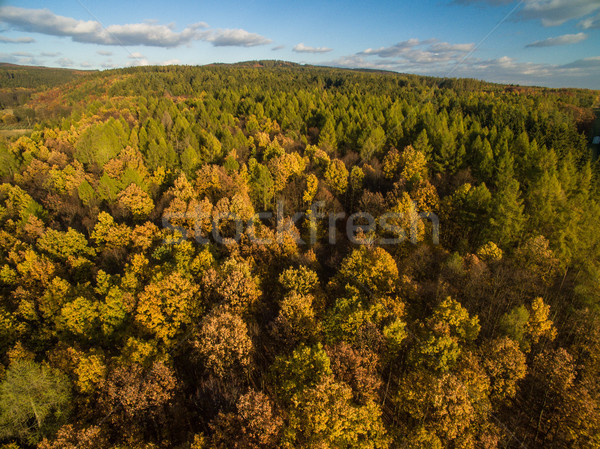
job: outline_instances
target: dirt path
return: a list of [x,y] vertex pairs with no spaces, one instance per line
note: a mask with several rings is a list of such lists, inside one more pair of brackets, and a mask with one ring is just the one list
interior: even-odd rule
[[17,136],[29,133],[33,131],[33,129],[29,128],[24,128],[20,129],[0,129],[0,136],[7,136],[5,137]]

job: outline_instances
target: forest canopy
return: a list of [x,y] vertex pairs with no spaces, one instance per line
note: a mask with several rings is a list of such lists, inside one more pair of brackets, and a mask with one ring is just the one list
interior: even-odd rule
[[589,145],[599,91],[508,86],[467,79],[439,79],[392,73],[314,67],[271,61],[257,61],[235,65],[144,67],[75,74],[23,69],[8,82],[0,72],[2,92],[22,105],[33,130],[20,137],[0,137],[0,449],[116,448],[581,448],[600,447],[600,240],[599,167]]

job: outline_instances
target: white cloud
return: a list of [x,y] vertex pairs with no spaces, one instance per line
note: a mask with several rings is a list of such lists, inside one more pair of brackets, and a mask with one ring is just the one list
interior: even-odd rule
[[35,39],[31,37],[11,38],[3,36],[0,36],[0,42],[5,43],[34,43]]
[[361,68],[409,73],[441,77],[447,77],[452,70],[452,77],[462,77],[482,79],[507,84],[542,85],[553,87],[563,87],[567,86],[578,87],[599,88],[598,81],[600,77],[600,56],[584,58],[565,65],[542,64],[521,61],[505,56],[494,59],[483,60],[470,56],[459,60],[455,59],[444,61],[434,59],[429,61],[425,58],[418,60],[401,57],[373,58],[363,52],[331,61],[324,61],[322,65],[351,68]]
[[[597,0],[523,0],[523,7],[515,14],[515,18],[526,20],[540,20],[544,26],[558,26],[570,20],[582,18],[596,11],[600,10],[600,2]],[[512,0],[455,0],[455,3],[464,4],[487,4],[493,6],[497,6],[512,3]]]
[[549,47],[565,45],[569,45],[578,43],[588,38],[588,35],[582,32],[575,34],[567,34],[538,41],[529,44],[525,47]]
[[204,40],[211,42],[215,46],[233,46],[250,47],[264,45],[271,43],[272,41],[258,34],[249,32],[242,29],[225,29],[221,30],[212,31]]
[[568,64],[561,66],[562,68],[581,69],[600,68],[600,56],[594,56],[596,57],[591,57],[580,59]]
[[64,57],[57,60],[56,59],[56,63],[62,67],[72,67],[75,65],[74,61],[68,58]]
[[596,29],[600,28],[600,14],[596,15],[598,16],[587,18],[578,23],[578,27],[585,29]]
[[422,44],[418,39],[409,39],[409,40],[398,43],[390,47],[381,47],[377,49],[372,49],[370,48],[365,50],[360,54],[369,55],[377,55],[381,57],[395,57],[400,55],[404,53],[409,49]]
[[431,46],[431,51],[436,52],[462,52],[467,53],[473,51],[475,47],[475,43],[459,44],[450,44],[446,42],[439,42],[441,43],[436,43]]
[[40,55],[44,57],[55,57],[60,55],[62,53],[58,52],[42,52]]
[[332,51],[332,49],[331,48],[323,47],[315,47],[307,46],[302,43],[298,43],[300,44],[295,45],[292,50],[295,52],[300,53],[326,53]]
[[181,62],[180,60],[175,58],[176,59],[172,59],[161,62],[160,66],[161,65],[176,65],[181,64]]
[[112,56],[113,53],[110,51],[102,50],[98,50],[96,53],[103,56]]
[[260,35],[241,29],[207,30],[208,25],[202,21],[188,26],[180,32],[174,30],[174,24],[161,25],[151,21],[139,23],[120,25],[110,25],[105,28],[97,21],[86,21],[58,15],[47,9],[29,9],[11,6],[0,7],[0,22],[19,30],[57,36],[69,37],[76,42],[106,45],[113,45],[130,46],[139,45],[170,48],[186,44],[199,40],[211,42],[215,46],[237,46],[248,47],[268,44],[272,41]]
[[277,51],[281,50],[285,48],[285,45],[278,45],[274,47],[270,50],[274,51]]
[[370,48],[359,53],[355,56],[365,57],[376,56],[386,59],[396,59],[396,64],[400,63],[404,65],[439,64],[445,64],[451,61],[458,61],[473,50],[476,46],[472,43],[454,44],[444,42],[440,42],[434,39],[422,41],[418,39],[410,39],[388,47],[383,47],[376,49]]
[[144,23],[120,25],[111,25],[104,29],[98,21],[86,21],[57,15],[47,9],[29,9],[11,6],[0,7],[0,21],[21,30],[40,33],[49,35],[69,37],[76,42],[110,45],[140,45],[164,47],[174,47],[203,37],[201,29],[207,26],[202,23],[191,25],[180,32],[173,31],[172,26],[159,25],[150,23]]
[[137,59],[135,60],[131,63],[127,64],[127,66],[147,66],[152,64],[146,59],[144,58],[142,59]]
[[144,66],[151,65],[151,64],[147,58],[141,54],[136,52],[135,52],[127,57],[131,60],[125,65],[128,66]]
[[600,9],[600,2],[597,0],[526,0],[524,8],[519,12],[518,17],[525,19],[537,19],[541,20],[544,26],[557,26],[562,24],[569,20],[583,17]]
[[0,59],[2,62],[15,64],[26,65],[42,65],[42,61],[38,59],[33,56],[25,56],[6,53],[0,53]]

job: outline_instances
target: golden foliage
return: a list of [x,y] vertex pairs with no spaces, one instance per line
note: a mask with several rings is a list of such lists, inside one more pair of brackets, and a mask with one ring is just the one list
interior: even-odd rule
[[136,184],[132,183],[124,190],[120,192],[117,198],[118,204],[121,208],[136,219],[143,219],[147,217],[154,208],[154,203],[149,195]]
[[191,323],[193,318],[201,312],[196,297],[198,287],[192,284],[190,280],[176,272],[156,280],[145,287],[144,291],[139,296],[135,319],[150,332],[166,344],[170,344],[185,326]]
[[342,194],[346,192],[348,185],[348,180],[349,174],[343,161],[337,159],[333,159],[325,172],[325,178],[333,189],[333,190],[339,194]]

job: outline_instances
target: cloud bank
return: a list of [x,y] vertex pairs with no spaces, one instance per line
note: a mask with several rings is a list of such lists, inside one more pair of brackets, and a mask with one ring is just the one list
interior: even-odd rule
[[585,33],[581,32],[576,34],[567,34],[560,36],[546,39],[534,42],[525,46],[528,48],[535,47],[549,47],[567,45],[575,44],[580,42],[588,38],[588,37]]
[[596,15],[598,16],[588,18],[581,21],[578,25],[579,27],[587,30],[588,29],[599,29],[600,27],[600,14]]
[[3,36],[0,36],[0,42],[5,43],[34,43],[36,39],[29,37],[15,38],[11,38]]
[[331,48],[323,47],[315,47],[307,46],[302,43],[298,43],[300,44],[295,45],[292,50],[297,53],[312,53],[314,54],[331,52],[332,50]]
[[440,42],[434,39],[422,41],[418,39],[411,39],[397,43],[389,47],[383,47],[376,49],[370,48],[356,54],[355,57],[364,57],[377,56],[384,59],[394,59],[391,64],[401,64],[407,66],[425,64],[445,64],[451,61],[457,61],[473,51],[475,47],[475,43],[469,43],[453,44],[446,42]]
[[208,25],[202,21],[188,26],[181,31],[175,31],[173,25],[163,25],[149,22],[120,25],[110,25],[105,28],[97,21],[92,20],[86,21],[58,15],[47,9],[29,9],[11,6],[2,6],[0,10],[0,22],[18,30],[70,38],[75,42],[106,45],[135,46],[139,45],[146,46],[170,48],[188,44],[193,41],[206,41],[215,46],[239,46],[246,47],[269,44],[271,40],[257,34],[248,32],[242,29],[208,30]]
[[[558,26],[570,20],[581,18],[600,10],[600,2],[597,0],[523,0],[523,6],[515,15],[515,19],[528,20],[540,20],[544,26]],[[499,6],[508,4],[513,2],[513,0],[455,0],[455,3],[471,5],[478,4],[485,4],[493,6]]]
[[213,32],[203,39],[210,42],[216,47],[225,46],[231,46],[250,47],[264,45],[271,43],[272,41],[258,34],[248,32],[242,29],[226,29]]
[[[482,79],[507,84],[542,85],[553,87],[576,86],[583,85],[600,88],[600,56],[594,56],[582,59],[566,64],[557,64],[524,62],[507,56],[490,59],[482,59],[474,56],[474,43],[454,43],[442,42],[432,39],[422,41],[418,39],[410,39],[391,46],[365,50],[355,54],[333,60],[322,62],[322,65],[349,68],[362,68],[443,77],[461,77]],[[576,38],[560,36],[550,43],[557,45],[582,38],[578,34]],[[550,45],[546,43],[539,46]]]

